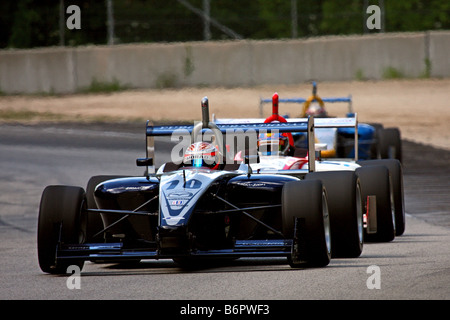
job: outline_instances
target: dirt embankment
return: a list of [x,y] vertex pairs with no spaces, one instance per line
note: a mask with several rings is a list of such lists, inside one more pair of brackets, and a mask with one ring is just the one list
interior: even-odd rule
[[[56,121],[66,120],[83,121],[87,120],[104,121],[144,121],[148,119],[156,121],[186,121],[201,120],[200,101],[204,96],[208,96],[210,103],[210,112],[219,117],[259,117],[259,106],[260,98],[271,98],[274,92],[278,92],[280,98],[308,98],[311,94],[312,87],[309,82],[296,85],[271,85],[248,88],[193,88],[154,90],[132,90],[108,94],[92,94],[57,96],[0,96],[0,121],[35,121],[51,120]],[[328,97],[343,97],[352,96],[353,108],[361,122],[379,122],[388,127],[393,126],[400,127],[402,138],[450,150],[450,79],[429,79],[403,80],[331,82],[318,83],[318,95],[323,98]],[[336,116],[343,116],[349,107],[346,103],[326,104],[329,114]],[[280,104],[280,113],[298,117],[301,109],[301,104]],[[270,104],[264,104],[264,118],[271,113]]]

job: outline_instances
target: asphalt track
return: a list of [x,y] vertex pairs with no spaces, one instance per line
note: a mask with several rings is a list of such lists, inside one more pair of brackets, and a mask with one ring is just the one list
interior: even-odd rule
[[[363,254],[358,259],[333,259],[326,268],[293,270],[284,259],[240,259],[225,265],[217,265],[195,270],[182,270],[170,260],[146,261],[129,268],[116,264],[100,264],[86,263],[80,278],[80,289],[68,289],[68,276],[54,276],[41,273],[37,262],[36,235],[38,207],[42,190],[49,184],[85,185],[91,176],[101,174],[142,175],[142,168],[135,167],[135,159],[144,156],[145,149],[144,124],[96,125],[10,125],[2,124],[0,131],[0,300],[107,300],[114,299],[179,300],[231,300],[242,303],[246,300],[388,300],[399,299],[450,300],[450,167],[450,151],[441,150],[407,141],[403,142],[404,161],[403,166],[407,222],[405,234],[389,243],[365,244]],[[380,284],[379,288],[370,289],[371,284]],[[374,280],[375,274],[380,277]]]

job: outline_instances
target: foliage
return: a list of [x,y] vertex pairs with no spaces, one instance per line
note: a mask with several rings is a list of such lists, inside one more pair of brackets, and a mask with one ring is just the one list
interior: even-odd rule
[[80,92],[85,93],[109,93],[113,92],[122,91],[128,89],[128,86],[120,84],[120,83],[117,79],[113,79],[113,80],[108,82],[106,81],[100,81],[94,78],[91,82],[90,86],[87,87],[80,90]]
[[[67,45],[107,44],[107,22],[106,1],[80,0],[1,0],[0,5],[0,48],[25,48],[60,45],[62,41]],[[202,18],[184,6],[182,2],[187,2],[196,8],[202,9],[203,0],[110,0],[113,2],[115,43],[194,41],[202,41],[204,25]],[[232,30],[246,39],[279,39],[292,37],[292,0],[209,0],[211,17],[219,24]],[[368,16],[363,5],[381,4],[379,0],[296,0],[296,25],[298,37],[306,37],[338,34],[342,35],[367,33],[363,25]],[[385,18],[384,30],[388,32],[437,30],[450,29],[450,1],[434,0],[384,0]],[[78,5],[81,11],[81,30],[70,30],[64,26],[69,14],[64,12],[68,5]],[[210,24],[211,40],[231,39],[217,25]],[[60,26],[60,2],[64,3],[62,21],[62,30]]]
[[404,76],[403,72],[393,67],[386,67],[383,71],[383,75],[382,73],[383,79],[399,79],[404,78]]

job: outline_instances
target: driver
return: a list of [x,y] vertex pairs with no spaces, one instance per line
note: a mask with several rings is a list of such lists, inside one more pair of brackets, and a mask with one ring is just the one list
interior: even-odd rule
[[316,102],[312,102],[308,107],[305,112],[306,116],[313,116],[316,118],[324,118],[328,116],[324,106],[322,106],[318,103]]
[[278,133],[277,134],[267,133],[259,134],[258,141],[258,148],[260,155],[265,156],[271,156],[275,155],[282,156],[286,156],[291,154],[291,149],[287,135]]
[[216,171],[219,167],[220,158],[218,149],[212,144],[207,142],[195,142],[188,147],[184,155],[183,161],[184,165],[189,165],[193,167],[200,168],[208,168]]

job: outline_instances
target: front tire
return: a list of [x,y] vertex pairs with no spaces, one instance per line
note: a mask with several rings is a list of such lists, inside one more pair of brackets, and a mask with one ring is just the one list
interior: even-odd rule
[[40,267],[43,272],[54,274],[63,274],[67,273],[67,268],[71,265],[77,265],[81,270],[84,264],[84,260],[71,260],[57,261],[56,253],[60,243],[66,243],[79,244],[83,242],[86,236],[85,227],[86,208],[85,193],[83,189],[78,187],[64,186],[49,186],[44,189],[41,199],[39,212],[37,237],[38,257]]

